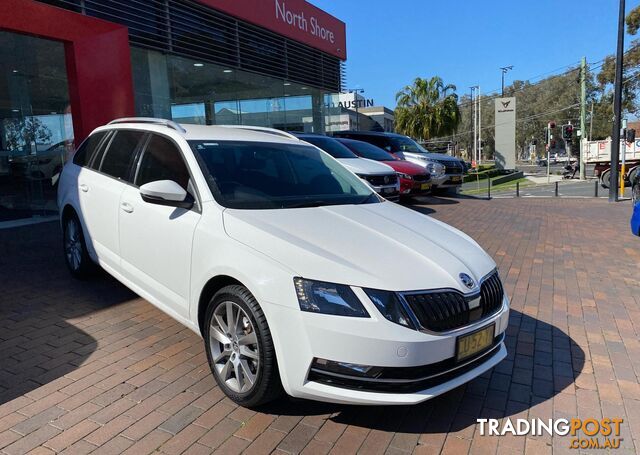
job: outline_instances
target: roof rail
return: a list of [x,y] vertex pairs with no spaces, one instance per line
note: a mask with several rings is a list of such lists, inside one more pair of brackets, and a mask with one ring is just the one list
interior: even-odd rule
[[299,138],[292,134],[285,131],[280,130],[273,128],[262,127],[258,126],[238,125],[218,125],[220,126],[228,128],[248,130],[259,132],[262,132],[268,134],[276,135],[287,138],[297,140],[299,141]]
[[130,117],[126,118],[121,118],[113,120],[108,125],[116,124],[129,123],[139,123],[148,124],[163,125],[173,129],[181,133],[186,133],[186,130],[179,124],[171,120],[165,119],[145,117]]

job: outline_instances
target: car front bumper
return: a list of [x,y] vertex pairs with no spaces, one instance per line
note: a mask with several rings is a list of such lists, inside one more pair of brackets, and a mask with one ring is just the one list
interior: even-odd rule
[[418,182],[411,180],[405,179],[401,179],[400,194],[403,195],[417,195],[426,194],[431,191],[432,184],[431,180],[423,182]]
[[[283,330],[272,330],[276,346],[282,382],[288,394],[295,397],[336,403],[372,405],[395,404],[416,404],[439,395],[471,380],[494,366],[506,357],[504,334],[508,324],[509,305],[508,298],[504,297],[502,307],[494,314],[469,326],[443,333],[428,333],[409,329],[388,321],[377,312],[362,290],[353,288],[369,312],[371,318],[349,318],[307,313],[285,306],[275,305],[277,324]],[[334,381],[327,380],[327,375],[319,374],[314,366],[317,359],[325,359],[332,362],[379,367],[408,374],[408,380],[389,384],[384,380],[372,379],[372,384],[362,384],[361,378],[341,377]],[[461,362],[455,362],[457,338],[495,323],[494,342],[490,349]],[[418,373],[425,370],[429,371],[423,375]]]
[[398,201],[400,194],[399,188],[400,190],[400,185],[397,183],[393,185],[383,186],[376,186],[369,184],[369,185],[376,193],[385,198],[392,201]]
[[445,174],[445,175],[436,179],[432,179],[434,188],[449,188],[460,187],[463,182],[463,174]]

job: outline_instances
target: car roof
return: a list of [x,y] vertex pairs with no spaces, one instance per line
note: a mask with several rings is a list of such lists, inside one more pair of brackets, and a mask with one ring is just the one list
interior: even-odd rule
[[339,131],[334,133],[336,135],[344,134],[366,136],[390,137],[407,137],[400,134],[387,132],[369,131],[365,132],[361,131]]
[[135,129],[152,132],[168,134],[177,134],[187,140],[215,140],[261,142],[289,144],[303,144],[298,138],[286,132],[269,128],[234,125],[212,125],[180,124],[162,119],[133,118],[115,120],[104,126],[97,128],[96,131],[124,129]]

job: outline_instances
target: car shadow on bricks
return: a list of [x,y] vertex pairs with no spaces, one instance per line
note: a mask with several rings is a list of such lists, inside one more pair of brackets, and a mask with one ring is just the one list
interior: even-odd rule
[[81,282],[73,279],[66,269],[60,242],[55,241],[61,238],[59,224],[54,222],[19,228],[2,230],[0,236],[0,349],[0,405],[23,395],[27,395],[39,389],[44,393],[48,390],[43,386],[73,372],[97,350],[98,341],[89,333],[99,331],[105,337],[112,325],[101,326],[95,324],[101,320],[101,310],[139,298],[105,273],[98,273],[91,281]]
[[[288,415],[322,415],[336,423],[390,432],[421,434],[473,431],[479,418],[525,417],[532,407],[550,400],[557,394],[572,386],[575,379],[582,372],[585,362],[585,353],[565,332],[547,323],[511,309],[510,321],[505,340],[509,355],[497,366],[470,382],[438,397],[414,406],[349,406],[288,399],[268,405],[260,411]],[[539,414],[540,418],[552,418],[551,414]]]

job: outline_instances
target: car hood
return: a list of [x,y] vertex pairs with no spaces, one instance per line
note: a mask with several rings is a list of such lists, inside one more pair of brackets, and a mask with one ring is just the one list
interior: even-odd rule
[[383,161],[383,163],[393,168],[396,172],[400,172],[405,174],[412,175],[425,174],[425,167],[410,162],[405,160],[396,160],[392,161]]
[[332,206],[312,208],[269,210],[246,210],[226,209],[223,214],[225,230],[230,237],[272,258],[296,275],[305,278],[371,288],[400,291],[448,288],[469,292],[460,282],[459,273],[466,273],[478,281],[497,266],[478,244],[465,234],[441,222],[404,207],[388,202],[372,204]]
[[336,160],[352,172],[362,175],[382,175],[396,173],[393,169],[385,164],[371,160],[362,158],[341,158]]
[[459,159],[451,156],[435,153],[419,153],[403,152],[404,156],[416,158],[426,160],[430,160],[438,162],[460,162]]

